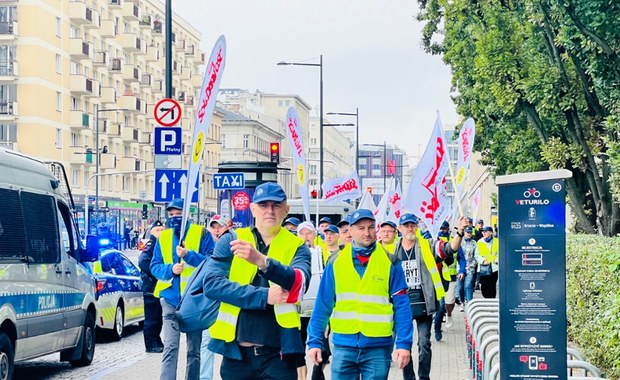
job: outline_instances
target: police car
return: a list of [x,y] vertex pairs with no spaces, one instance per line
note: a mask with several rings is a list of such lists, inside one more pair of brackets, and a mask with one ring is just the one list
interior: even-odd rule
[[99,238],[97,242],[100,252],[99,260],[89,264],[89,268],[96,281],[96,295],[97,313],[96,324],[100,332],[106,333],[113,340],[117,341],[122,338],[124,327],[144,321],[144,309],[143,294],[141,288],[142,282],[138,267],[120,251],[110,248],[110,241],[105,238]]

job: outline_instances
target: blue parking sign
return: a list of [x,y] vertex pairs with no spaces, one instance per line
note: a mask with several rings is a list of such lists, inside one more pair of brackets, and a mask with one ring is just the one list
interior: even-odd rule
[[154,130],[154,146],[155,154],[176,155],[182,155],[182,128],[178,127],[156,127]]

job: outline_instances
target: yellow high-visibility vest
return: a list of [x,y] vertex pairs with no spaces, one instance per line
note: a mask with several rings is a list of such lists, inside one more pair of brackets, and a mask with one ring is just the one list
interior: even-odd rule
[[[173,229],[166,229],[160,233],[159,240],[163,261],[166,264],[173,264],[173,257],[172,250],[177,248],[172,246],[173,240]],[[184,243],[186,249],[198,252],[200,247],[200,243],[203,230],[202,226],[191,224],[187,232]],[[181,296],[184,292],[188,281],[195,269],[195,268],[189,265],[184,265],[183,270],[180,276],[180,284]],[[159,298],[161,291],[162,291],[172,286],[172,280],[158,280],[154,290],[154,296]]]
[[485,239],[480,239],[477,243],[479,252],[481,257],[488,262],[491,263],[497,260],[499,253],[499,243],[497,238],[493,238],[491,245],[491,250],[489,250],[488,244],[483,240]]
[[[270,243],[267,257],[277,261],[285,265],[290,265],[299,247],[303,245],[304,241],[300,238],[294,235],[285,228],[280,228],[279,232]],[[236,336],[236,329],[240,308],[233,305],[221,302],[216,322],[212,326],[209,331],[213,338],[224,340],[226,342],[232,342]],[[235,256],[232,261],[229,273],[229,280],[244,285],[251,284],[258,270],[257,266]],[[278,325],[285,328],[301,328],[301,323],[296,304],[274,304],[274,312]],[[251,228],[240,228],[236,230],[238,239],[249,242],[256,248],[256,242]]]
[[420,243],[423,261],[428,271],[430,272],[434,287],[436,295],[438,301],[445,297],[445,290],[442,283],[441,277],[434,258],[429,241],[421,236],[420,228],[416,233],[418,242]]
[[396,239],[391,243],[381,243],[381,244],[385,251],[391,254],[393,254],[395,253],[396,247],[398,240]]
[[351,245],[345,246],[333,263],[336,301],[330,321],[332,332],[343,334],[355,334],[359,332],[368,337],[385,337],[392,336],[394,313],[389,291],[391,261],[381,245],[377,244],[375,249],[371,255],[364,273],[361,279],[355,268],[353,262]]
[[[449,266],[444,263],[442,265],[442,276],[444,280],[450,282],[451,280],[451,276],[450,271],[451,273]],[[439,237],[439,239],[446,243],[449,243],[450,239],[449,237]],[[455,261],[456,263],[456,258]]]

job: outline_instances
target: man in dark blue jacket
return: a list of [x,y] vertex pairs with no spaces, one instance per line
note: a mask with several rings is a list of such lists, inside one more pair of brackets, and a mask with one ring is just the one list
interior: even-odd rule
[[145,317],[143,330],[146,352],[153,353],[161,353],[163,350],[163,343],[160,337],[162,326],[162,310],[160,302],[153,294],[157,281],[150,271],[150,267],[153,255],[154,248],[160,233],[164,228],[161,222],[156,221],[151,228],[149,240],[146,244],[146,248],[142,252],[139,257],[139,266],[141,270],[142,287],[144,302],[144,311]]

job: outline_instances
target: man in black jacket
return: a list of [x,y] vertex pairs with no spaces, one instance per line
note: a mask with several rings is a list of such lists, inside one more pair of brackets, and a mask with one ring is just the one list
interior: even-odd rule
[[146,352],[153,353],[161,353],[163,350],[163,343],[160,336],[162,328],[162,309],[159,300],[153,294],[157,280],[150,272],[150,266],[156,241],[159,235],[164,228],[161,222],[157,221],[153,225],[150,232],[150,238],[145,248],[139,257],[139,266],[141,270],[142,286],[145,317],[143,330]]

